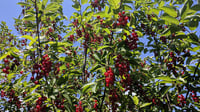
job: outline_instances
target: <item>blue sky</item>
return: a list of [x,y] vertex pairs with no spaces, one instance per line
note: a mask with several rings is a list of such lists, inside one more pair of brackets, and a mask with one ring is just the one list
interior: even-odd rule
[[[18,1],[19,2],[23,0],[1,0],[0,7],[0,13],[1,17],[0,18],[0,22],[3,21],[5,21],[7,24],[10,30],[11,28],[13,31],[13,33],[17,34],[17,33],[14,27],[14,19],[12,18],[17,18],[20,14],[22,9],[20,5],[17,5]],[[65,15],[69,18],[75,10],[72,8],[72,4],[73,4],[72,0],[64,0],[63,5],[64,15]]]

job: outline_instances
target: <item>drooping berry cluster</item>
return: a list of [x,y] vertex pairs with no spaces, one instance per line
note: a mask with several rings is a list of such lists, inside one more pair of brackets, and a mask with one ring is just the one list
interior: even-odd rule
[[55,101],[55,106],[59,109],[64,110],[62,111],[66,110],[64,108],[64,99],[61,100],[59,95],[58,94],[56,98],[57,98]]
[[178,96],[177,102],[178,102],[177,106],[181,107],[185,105],[183,104],[186,104],[185,98],[182,94]]
[[117,89],[112,89],[111,91],[110,89],[109,98],[110,103],[111,101],[112,112],[116,112],[116,110],[118,106],[118,104],[116,103],[119,99],[119,96],[117,94]]
[[125,15],[125,11],[121,12],[118,13],[119,16],[117,24],[117,26],[125,26],[128,22],[129,17]]
[[124,59],[120,54],[117,56],[116,64],[115,62],[115,67],[118,68],[119,74],[121,77],[121,81],[120,81],[122,84],[123,88],[127,89],[125,91],[129,90],[130,88],[130,84],[131,86],[132,80],[130,74],[128,73],[130,69],[130,65],[128,60]]
[[1,98],[5,100],[5,99],[9,99],[8,102],[10,105],[14,105],[18,108],[16,109],[20,109],[22,105],[20,100],[18,96],[16,96],[15,92],[12,88],[9,92],[8,90],[7,93],[2,90],[1,91]]
[[193,90],[191,94],[190,92],[190,95],[192,98],[194,102],[198,102],[199,104],[199,98],[197,97],[197,93],[194,91]]
[[79,106],[77,105],[75,105],[76,109],[76,112],[83,112],[82,103],[83,102],[79,101]]
[[36,102],[36,112],[46,112],[46,105],[44,103],[45,100],[47,100],[47,97],[43,96],[41,98],[40,96]]
[[50,59],[47,54],[43,56],[42,59],[42,64],[36,64],[38,63],[34,64],[32,74],[33,76],[31,78],[32,82],[34,79],[34,74],[36,74],[36,79],[38,79],[33,83],[38,84],[40,83],[37,81],[37,80],[41,79],[43,76],[46,77],[48,76],[50,71],[51,71],[52,63],[50,60]]
[[185,73],[183,72],[187,69],[185,67],[180,64],[184,64],[183,58],[178,56],[175,56],[174,52],[170,52],[169,55],[169,56],[171,59],[171,61],[166,61],[165,59],[165,62],[168,62],[166,64],[169,71],[173,71],[172,72],[176,77],[177,72],[175,68],[175,66],[177,65],[177,61],[180,68],[181,67],[183,71],[182,70],[182,75]]
[[107,70],[104,74],[105,76],[106,86],[109,87],[109,85],[113,85],[115,80],[115,77],[113,72],[111,68],[108,69],[110,70]]
[[[11,61],[15,58],[9,55],[7,55],[5,59],[3,61],[5,66],[2,70],[5,74],[9,74],[9,71],[14,69],[15,64],[16,65],[19,66],[20,65],[18,61],[16,59],[12,62],[9,61]],[[12,63],[11,67],[10,68],[10,63]]]
[[137,41],[139,40],[138,37],[137,32],[136,34],[135,30],[131,30],[133,31],[131,35],[128,35],[125,41],[126,44],[130,50],[132,50],[136,48],[137,48]]
[[49,56],[48,58],[48,54],[47,54],[43,56],[42,66],[41,66],[43,73],[42,71],[42,75],[46,76],[47,77],[48,76],[50,71],[51,71],[52,61],[51,63]]
[[[98,10],[101,11],[101,7],[102,9],[100,1],[102,0],[93,0],[95,1],[91,2],[92,7],[96,8],[97,6],[98,8]],[[102,2],[103,5],[104,1],[104,0]]]
[[130,69],[130,65],[128,61],[129,60],[124,59],[120,54],[117,56],[115,67],[118,68],[119,73],[122,77],[123,74],[129,73],[128,72]]

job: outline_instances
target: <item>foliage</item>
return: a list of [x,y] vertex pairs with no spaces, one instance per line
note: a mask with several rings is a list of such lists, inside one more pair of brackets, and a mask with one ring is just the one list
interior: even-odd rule
[[[19,37],[11,33],[5,22],[1,22],[0,27],[0,60],[1,72],[0,76],[1,80],[0,85],[1,90],[0,107],[1,111],[22,111],[39,112],[52,111],[57,112],[61,111],[72,112],[86,112],[95,111],[99,112],[106,111],[163,111],[199,111],[200,106],[199,101],[199,94],[200,90],[199,85],[200,72],[199,68],[200,58],[200,38],[197,34],[197,29],[200,19],[200,4],[190,0],[88,0],[73,0],[74,4],[72,7],[77,11],[68,19],[63,13],[63,0],[25,0],[18,3],[22,8],[22,13],[15,20],[15,27],[21,36]],[[69,20],[70,24],[66,24]]]

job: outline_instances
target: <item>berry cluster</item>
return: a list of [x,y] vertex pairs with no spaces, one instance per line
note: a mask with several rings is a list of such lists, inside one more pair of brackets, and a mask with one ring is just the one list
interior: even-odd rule
[[117,58],[115,65],[116,68],[118,68],[119,74],[121,77],[121,81],[120,81],[122,84],[123,88],[126,88],[125,92],[126,91],[130,89],[131,88],[129,88],[132,82],[130,75],[129,73],[128,75],[129,69],[130,71],[130,66],[129,61],[124,59],[121,55],[118,55]]
[[[19,109],[21,108],[21,102],[18,96],[15,95],[15,91],[12,89],[10,91],[7,92],[7,95],[6,92],[3,91],[3,90],[1,90],[1,98],[5,100],[5,99],[10,99],[8,101],[9,104],[14,105]],[[4,98],[6,98],[4,99]]]
[[5,96],[6,92],[5,93],[2,89],[1,92],[1,97],[3,98]]
[[127,59],[126,61],[120,54],[117,56],[115,67],[118,68],[119,73],[122,77],[123,74],[129,73],[128,72],[130,69],[130,65]]
[[69,35],[71,36],[67,39],[72,42],[74,41],[74,35]]
[[98,104],[97,105],[97,100],[94,100],[95,103],[94,106],[93,106],[96,111],[97,112],[97,108]]
[[75,105],[76,109],[76,112],[83,112],[82,103],[83,102],[79,101],[79,106]]
[[[44,101],[47,100],[47,97],[43,96],[38,98],[38,100],[36,101],[36,109],[37,109],[36,112],[46,112],[46,105],[43,105]],[[43,105],[43,106],[42,106]]]
[[160,100],[157,98],[153,97],[152,99],[152,103],[155,105],[159,105],[160,104]]
[[[60,99],[56,99],[55,102],[55,106],[59,109],[64,110],[62,111],[66,110],[64,108],[64,99],[62,100]],[[57,98],[61,97],[58,95],[57,95]]]
[[82,33],[80,29],[77,29],[76,32],[79,37],[82,37]]
[[56,63],[58,64],[55,64],[54,73],[56,76],[57,79],[58,77],[58,75],[60,71],[60,68],[58,68],[62,65],[60,63]]
[[7,55],[7,56],[4,60],[5,69],[4,67],[2,71],[6,74],[9,74],[9,70],[13,70],[15,65],[18,65],[16,66],[20,65],[18,61],[16,59],[13,61],[14,63],[13,62],[11,67],[9,67],[10,61],[11,61],[15,58],[9,55]]
[[136,34],[135,30],[131,30],[133,31],[131,35],[128,35],[125,41],[126,45],[128,46],[130,50],[132,50],[136,48],[137,48],[137,41],[139,40],[138,37],[137,32]]
[[63,38],[59,35],[56,36],[58,36],[58,40],[61,41],[62,39]]
[[116,103],[119,99],[119,98],[116,92],[118,90],[114,89],[112,90],[110,90],[109,97],[109,99],[111,103],[112,108],[112,112],[116,112],[116,110],[118,106]]
[[111,68],[108,69],[110,70],[107,70],[104,74],[106,78],[105,79],[107,88],[108,87],[110,86],[108,85],[113,85],[115,80],[115,77],[113,72]]
[[198,102],[199,104],[199,98],[197,97],[197,93],[194,91],[193,90],[191,94],[190,92],[190,95],[192,98],[194,102]]
[[50,60],[50,59],[47,54],[43,56],[42,59],[42,64],[36,64],[38,63],[34,64],[32,74],[33,76],[31,78],[32,82],[34,79],[34,74],[36,74],[36,79],[38,79],[33,83],[38,84],[40,83],[38,81],[36,81],[40,79],[44,76],[47,77],[48,76],[50,71],[51,71],[52,63]]
[[52,61],[51,63],[49,56],[48,58],[48,54],[47,54],[43,56],[42,66],[41,66],[43,73],[42,71],[42,75],[46,76],[47,77],[48,76],[50,71],[51,71]]
[[101,11],[101,9],[100,0],[93,0],[95,1],[91,2],[92,7],[94,7],[94,8],[98,7],[98,10]]
[[27,43],[26,45],[27,39],[24,40],[22,40],[22,42],[21,46],[24,46],[25,45],[26,47]]
[[166,43],[167,42],[166,37],[167,36],[161,36],[160,39],[163,43]]
[[125,11],[121,12],[118,13],[119,16],[117,26],[125,26],[128,22],[129,17],[125,15]]
[[175,66],[178,64],[175,62],[180,62],[178,63],[180,67],[181,67],[183,71],[182,74],[183,74],[186,69],[185,67],[180,65],[180,64],[184,64],[183,58],[181,57],[175,56],[174,52],[170,52],[169,55],[169,57],[173,60],[169,61],[164,60],[166,61],[164,62],[168,62],[166,64],[168,68],[168,70],[173,72],[174,75],[178,74],[177,73],[176,68],[175,70]]
[[179,95],[177,100],[178,104],[176,105],[180,107],[184,106],[185,103],[186,105],[185,97],[183,95]]

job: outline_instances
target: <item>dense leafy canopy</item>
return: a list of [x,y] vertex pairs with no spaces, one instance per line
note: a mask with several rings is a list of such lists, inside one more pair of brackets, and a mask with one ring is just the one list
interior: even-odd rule
[[0,110],[4,111],[8,110],[14,112],[14,111],[47,112],[52,111],[57,112],[61,111],[72,112],[88,112],[95,111],[99,112],[118,111],[129,111],[133,112],[138,111],[181,111],[198,111],[200,108],[199,100],[200,84],[200,71],[199,67],[200,59],[200,37],[197,33],[200,19],[200,1],[186,0],[73,0],[73,7],[76,11],[68,19],[63,13],[64,4],[62,4],[63,0],[23,0],[17,4],[22,6],[22,13],[15,20],[15,26],[20,36],[15,36],[8,28],[5,22],[1,22],[0,27],[0,76],[1,80],[0,85],[1,92],[0,105]]

